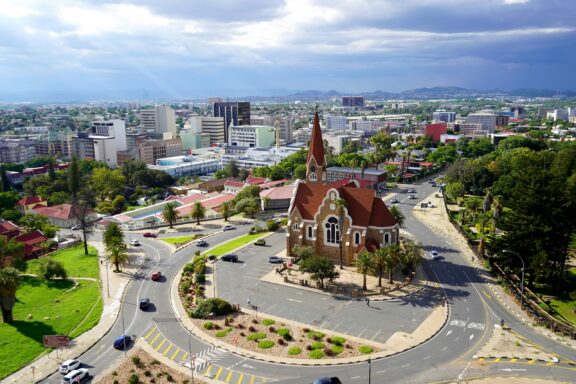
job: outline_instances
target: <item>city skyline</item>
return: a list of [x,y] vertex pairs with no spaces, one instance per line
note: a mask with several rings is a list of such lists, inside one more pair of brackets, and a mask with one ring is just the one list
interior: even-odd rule
[[24,0],[17,2],[0,0],[3,11],[0,17],[0,101],[28,101],[109,99],[196,98],[214,96],[276,95],[311,89],[356,93],[382,90],[395,92],[419,87],[452,86],[480,89],[544,88],[566,90],[576,90],[576,80],[570,75],[576,54],[571,47],[576,31],[572,15],[576,14],[576,4],[559,0],[493,0],[481,2],[446,0],[407,0],[400,3],[389,0],[292,0],[288,1],[260,0],[232,2],[222,0],[195,4],[179,1],[105,1],[97,3],[64,0],[57,3]]

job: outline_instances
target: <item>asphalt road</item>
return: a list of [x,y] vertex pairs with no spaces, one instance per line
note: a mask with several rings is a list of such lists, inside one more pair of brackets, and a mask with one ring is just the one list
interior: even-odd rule
[[[428,184],[415,185],[417,199],[411,199],[404,189],[398,195],[399,205],[407,216],[405,226],[424,246],[426,253],[435,248],[444,258],[435,262],[426,257],[423,266],[430,280],[437,282],[450,308],[449,322],[438,334],[426,343],[398,355],[363,363],[340,366],[310,367],[281,365],[249,359],[224,351],[217,350],[189,335],[174,316],[169,300],[169,281],[196,250],[194,245],[170,256],[166,247],[155,241],[142,238],[141,243],[147,254],[147,260],[141,271],[127,289],[122,314],[110,332],[79,358],[89,366],[92,375],[100,372],[121,356],[123,352],[112,349],[113,338],[123,333],[145,337],[153,347],[167,355],[176,354],[185,357],[188,350],[198,357],[199,372],[210,369],[221,380],[238,383],[273,381],[280,383],[308,383],[321,376],[337,376],[345,383],[368,382],[369,371],[372,382],[417,383],[490,375],[517,374],[545,377],[571,381],[576,373],[567,366],[535,364],[529,366],[519,363],[471,365],[472,356],[487,340],[495,324],[502,319],[515,331],[546,349],[559,353],[561,361],[576,361],[576,351],[546,337],[515,319],[492,296],[482,277],[483,272],[476,269],[447,240],[436,235],[412,216],[412,207],[435,189]],[[217,295],[244,305],[248,298],[265,312],[329,329],[379,340],[404,326],[404,330],[413,329],[419,321],[411,321],[416,316],[423,316],[429,311],[433,298],[427,296],[435,290],[425,290],[421,295],[396,302],[376,304],[381,310],[366,308],[365,304],[352,300],[333,298],[261,282],[259,277],[275,266],[267,264],[266,257],[275,253],[284,246],[282,235],[274,235],[267,240],[271,247],[249,247],[239,253],[241,263],[217,262]],[[221,233],[211,238],[211,244],[223,242],[247,232],[250,226],[241,226],[237,230]],[[139,297],[150,297],[155,306],[148,312],[137,311],[136,304]],[[167,278],[157,284],[149,280],[150,271],[160,269]],[[60,375],[56,374],[44,382],[57,383]],[[169,344],[157,346],[158,340],[159,335]]]

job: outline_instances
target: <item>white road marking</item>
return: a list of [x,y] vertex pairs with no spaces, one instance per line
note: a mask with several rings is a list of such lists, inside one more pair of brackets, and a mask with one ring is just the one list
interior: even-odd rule
[[286,299],[289,301],[290,301],[298,303],[303,303],[301,302],[303,301],[294,299],[288,298]]
[[526,369],[522,369],[510,368],[506,368],[505,369],[501,369],[499,370],[507,372],[518,371],[526,371]]
[[243,265],[238,268],[241,269],[242,269],[246,267],[247,266],[249,265],[245,263],[244,265],[243,263]]
[[367,326],[358,336],[357,334],[357,337],[361,337],[368,328]]
[[352,377],[349,379],[353,380],[361,378],[361,376],[354,376],[356,377]]
[[469,341],[470,339],[471,341],[474,337],[474,334],[470,335]]
[[411,365],[410,364],[410,363],[406,364],[405,364],[401,366],[401,368],[405,368]]
[[445,346],[440,350],[443,351],[447,349],[447,346]]
[[370,339],[373,340],[381,333],[381,330],[380,330]]
[[425,357],[422,359],[424,360],[428,359],[432,356],[429,355]]
[[382,370],[380,371],[376,371],[375,374],[383,373],[387,371],[386,370]]
[[457,341],[458,341],[460,337],[458,337],[454,340]]
[[242,367],[253,369],[254,369],[256,368],[247,364],[243,364]]
[[449,330],[446,335],[447,336],[449,336],[452,332],[452,330]]

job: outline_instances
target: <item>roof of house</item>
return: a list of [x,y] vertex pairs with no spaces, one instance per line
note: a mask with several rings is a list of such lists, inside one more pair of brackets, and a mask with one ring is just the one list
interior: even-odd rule
[[18,231],[21,229],[16,225],[14,224],[10,221],[5,221],[0,223],[0,234],[3,234],[14,231]]
[[311,136],[310,141],[310,147],[308,153],[307,160],[307,164],[313,156],[318,166],[322,166],[326,164],[325,157],[324,148],[319,121],[318,111],[315,111],[313,127]]
[[198,201],[202,200],[206,197],[204,195],[197,193],[194,194],[182,197],[179,197],[175,200],[177,200],[183,205],[189,204]]
[[42,197],[38,196],[26,196],[18,201],[17,204],[21,206],[27,206],[32,204],[36,204],[45,201]]
[[216,188],[222,186],[229,180],[236,180],[233,178],[223,178],[219,179],[211,180],[204,182],[200,183],[200,188]]
[[272,187],[277,185],[286,183],[289,180],[287,179],[283,179],[281,180],[273,181],[266,183],[261,184],[260,187],[261,189],[268,188]]
[[228,179],[224,185],[228,187],[243,188],[245,185],[245,183],[239,181],[229,180]]
[[37,230],[15,237],[14,240],[24,243],[24,244],[33,245],[44,242],[49,239],[41,232],[41,231]]
[[[48,207],[42,207],[34,208],[34,210],[37,214],[48,217],[61,220],[69,220],[77,216],[75,212],[72,205],[68,204],[61,204],[57,205]],[[90,209],[86,210],[86,215],[93,213],[93,210]]]
[[268,179],[263,177],[258,177],[251,175],[246,179],[246,183],[247,183],[251,185],[258,185],[266,183]]
[[291,199],[295,186],[293,184],[288,186],[283,186],[264,190],[260,192],[260,197],[264,199],[266,197],[273,200]]
[[[352,225],[367,227],[369,226],[384,227],[395,226],[397,223],[382,200],[376,197],[374,191],[367,189],[360,189],[350,185],[346,185],[337,188],[341,198],[346,201],[346,209],[352,220]],[[293,209],[297,208],[304,219],[313,220],[316,213],[331,186],[313,183],[299,183],[297,189],[295,200],[293,204]]]

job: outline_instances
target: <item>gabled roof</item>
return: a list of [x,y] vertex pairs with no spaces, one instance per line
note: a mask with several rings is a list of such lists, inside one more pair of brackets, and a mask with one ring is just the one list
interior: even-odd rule
[[20,231],[20,228],[16,225],[14,224],[10,221],[5,221],[0,223],[0,235],[16,231]]
[[359,253],[363,250],[365,250],[369,252],[373,252],[379,248],[379,244],[374,239],[370,238],[368,239],[367,239],[365,243],[362,243],[358,245],[356,252]]
[[224,184],[226,188],[227,187],[242,188],[245,186],[245,183],[238,181],[229,180]]
[[289,181],[288,179],[283,179],[281,180],[273,181],[261,184],[260,187],[262,189],[269,188],[278,185],[283,184]]
[[17,241],[29,245],[33,245],[44,242],[49,239],[40,231],[36,230],[16,237],[13,239]]
[[326,164],[325,158],[324,147],[319,121],[318,111],[315,111],[313,127],[310,141],[310,145],[307,158],[307,165],[312,157],[314,157],[315,161],[318,166],[322,166]]
[[263,177],[258,177],[251,175],[246,179],[246,183],[250,184],[251,185],[259,185],[267,182],[268,179]]
[[199,193],[197,193],[183,197],[177,197],[176,200],[178,200],[182,205],[186,205],[197,201],[205,199],[205,196]]
[[273,200],[276,199],[291,199],[295,185],[290,185],[288,186],[283,186],[264,190],[260,192],[260,197],[264,198],[266,197]]
[[36,196],[26,196],[18,201],[17,204],[21,206],[26,206],[39,203],[45,201],[42,197]]
[[[76,213],[72,205],[68,204],[62,204],[49,207],[42,207],[34,208],[34,212],[40,215],[56,219],[63,220],[69,220],[76,217]],[[92,214],[94,211],[90,209],[86,209],[86,215]]]

